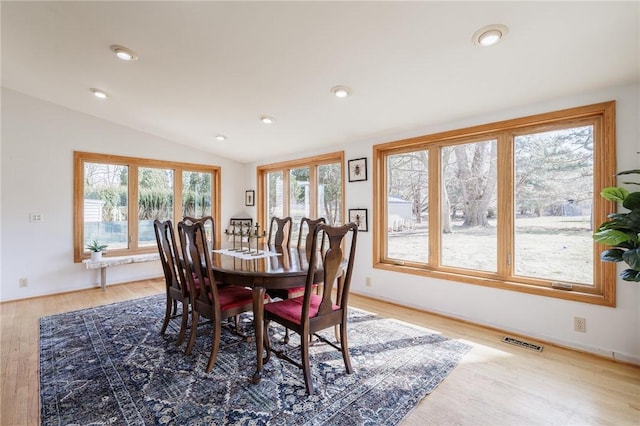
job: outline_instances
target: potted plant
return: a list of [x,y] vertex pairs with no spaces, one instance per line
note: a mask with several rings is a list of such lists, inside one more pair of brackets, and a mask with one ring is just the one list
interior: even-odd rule
[[90,251],[91,251],[91,260],[94,261],[99,261],[102,257],[102,252],[106,250],[107,246],[107,245],[99,243],[96,239],[91,244],[87,244],[86,248]]
[[[629,211],[622,213],[613,213],[608,215],[609,220],[601,224],[593,235],[594,241],[612,247],[603,251],[600,256],[602,261],[613,262],[619,262],[624,261],[628,267],[620,275],[624,281],[640,282],[640,192],[630,192],[626,189],[621,187],[607,187],[601,192],[601,196],[606,199],[620,204]],[[640,169],[622,171],[617,175],[640,174]],[[640,185],[636,182],[624,182],[625,184]]]

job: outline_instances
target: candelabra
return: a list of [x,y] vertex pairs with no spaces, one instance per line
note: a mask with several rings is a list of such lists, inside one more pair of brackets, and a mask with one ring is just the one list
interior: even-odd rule
[[[265,231],[260,232],[260,227],[257,222],[253,227],[249,224],[237,223],[234,222],[231,227],[231,232],[227,228],[224,234],[232,236],[232,247],[229,251],[236,251],[249,254],[256,256],[261,254],[259,247],[259,240],[267,235]],[[255,246],[255,250],[251,250],[251,239],[255,239],[256,242]],[[244,247],[243,243],[245,236],[247,240],[247,248]],[[236,246],[236,237],[239,237],[239,247]],[[255,231],[251,229],[255,227]]]

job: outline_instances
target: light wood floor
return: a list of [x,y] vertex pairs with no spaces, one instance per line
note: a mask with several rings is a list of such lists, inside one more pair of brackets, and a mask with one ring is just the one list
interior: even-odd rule
[[[435,391],[421,402],[404,421],[403,425],[634,425],[640,425],[640,368],[548,345],[540,353],[501,343],[503,335],[498,332],[354,295],[350,302],[354,306],[422,326],[451,338],[463,340],[473,346],[472,350]],[[109,287],[106,292],[95,289],[0,304],[1,343],[0,348],[0,425],[37,425],[39,421],[39,317],[165,292],[163,280],[150,280]]]

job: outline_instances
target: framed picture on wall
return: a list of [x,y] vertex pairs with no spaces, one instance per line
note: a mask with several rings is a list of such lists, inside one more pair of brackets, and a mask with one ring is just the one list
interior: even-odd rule
[[348,160],[348,172],[349,182],[362,181],[367,181],[367,158],[359,158],[359,159]]
[[245,206],[254,206],[255,204],[255,191],[253,190],[247,190],[245,193]]
[[349,222],[354,222],[357,226],[359,231],[366,232],[368,231],[368,226],[367,209],[349,209]]

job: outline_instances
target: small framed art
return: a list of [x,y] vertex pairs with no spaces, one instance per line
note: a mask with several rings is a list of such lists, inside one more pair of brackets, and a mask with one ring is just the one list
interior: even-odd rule
[[349,182],[363,181],[367,180],[367,158],[359,158],[359,159],[348,160],[348,172]]
[[367,209],[349,209],[349,222],[354,222],[357,226],[359,231],[368,232],[368,226]]
[[255,204],[255,191],[253,190],[248,190],[246,191],[245,192],[245,206],[254,206]]

